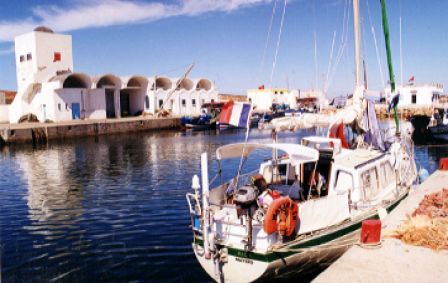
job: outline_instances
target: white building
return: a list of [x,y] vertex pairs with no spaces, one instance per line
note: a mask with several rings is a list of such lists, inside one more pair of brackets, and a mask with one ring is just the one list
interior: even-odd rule
[[318,90],[307,90],[303,91],[299,90],[292,90],[284,89],[278,88],[280,89],[251,89],[247,90],[247,97],[249,102],[251,102],[253,107],[258,110],[267,111],[272,107],[272,104],[288,105],[290,109],[298,109],[298,101],[302,98],[316,98],[318,102],[323,102],[323,95],[322,91]]
[[[443,85],[439,84],[429,84],[415,85],[411,84],[409,85],[401,86],[397,86],[396,93],[400,93],[400,97],[398,106],[408,106],[412,105],[427,106],[431,106],[435,103],[439,103],[439,99],[443,94]],[[385,92],[387,101],[390,101],[391,97],[390,87],[385,90]]]
[[147,77],[140,75],[121,77],[111,74],[106,74],[92,77],[85,73],[73,72],[72,40],[70,35],[56,34],[46,27],[38,27],[34,31],[15,37],[15,44],[18,93],[8,110],[10,123],[16,123],[22,116],[30,113],[36,115],[39,121],[64,121],[76,119],[95,119],[116,118],[139,115],[144,112],[155,113],[164,103],[164,109],[169,110],[175,115],[190,115],[199,114],[201,105],[206,102],[218,101],[218,93],[214,85],[209,79],[203,78],[193,80],[185,79],[181,82],[177,78],[159,77]]

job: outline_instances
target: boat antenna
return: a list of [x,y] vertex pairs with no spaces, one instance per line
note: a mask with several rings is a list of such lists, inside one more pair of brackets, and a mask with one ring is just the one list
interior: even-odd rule
[[163,114],[164,107],[167,101],[169,101],[169,100],[171,96],[177,89],[179,87],[183,80],[185,80],[193,68],[195,64],[193,63],[191,64],[190,64],[188,69],[187,70],[183,75],[176,83],[175,87],[170,91],[160,108],[158,113],[157,116],[160,116],[162,112]]
[[[387,58],[389,74],[389,77],[391,89],[391,93],[395,93],[395,81],[394,77],[392,61],[390,44],[389,29],[386,10],[386,5],[385,0],[379,0],[381,1],[382,13],[382,18],[383,28],[385,39],[386,48],[387,54]],[[394,116],[396,127],[396,133],[397,137],[400,134],[399,125],[397,106],[398,102],[394,106]]]

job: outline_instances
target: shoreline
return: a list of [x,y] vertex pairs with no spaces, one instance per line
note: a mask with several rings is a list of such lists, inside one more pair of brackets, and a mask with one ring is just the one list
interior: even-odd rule
[[6,145],[30,143],[34,145],[47,143],[50,140],[66,139],[76,137],[92,136],[107,135],[119,133],[171,129],[176,129],[180,128],[180,118],[176,117],[163,118],[143,117],[131,117],[127,118],[102,119],[94,120],[76,120],[64,122],[48,123],[40,123],[0,124],[0,145]]

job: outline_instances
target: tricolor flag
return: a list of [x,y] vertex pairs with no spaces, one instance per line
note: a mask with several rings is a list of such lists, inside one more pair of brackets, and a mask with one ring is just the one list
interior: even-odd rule
[[221,112],[220,117],[220,124],[225,124],[234,126],[244,128],[248,127],[249,116],[251,111],[251,103],[236,102],[230,101],[224,105]]

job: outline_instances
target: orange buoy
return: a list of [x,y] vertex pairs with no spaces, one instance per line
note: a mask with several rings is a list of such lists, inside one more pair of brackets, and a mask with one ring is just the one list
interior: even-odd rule
[[298,220],[298,205],[292,200],[288,197],[281,197],[273,201],[269,207],[266,215],[264,220],[263,229],[267,234],[271,234],[278,231],[280,235],[285,236],[291,236],[295,230],[296,225]]

